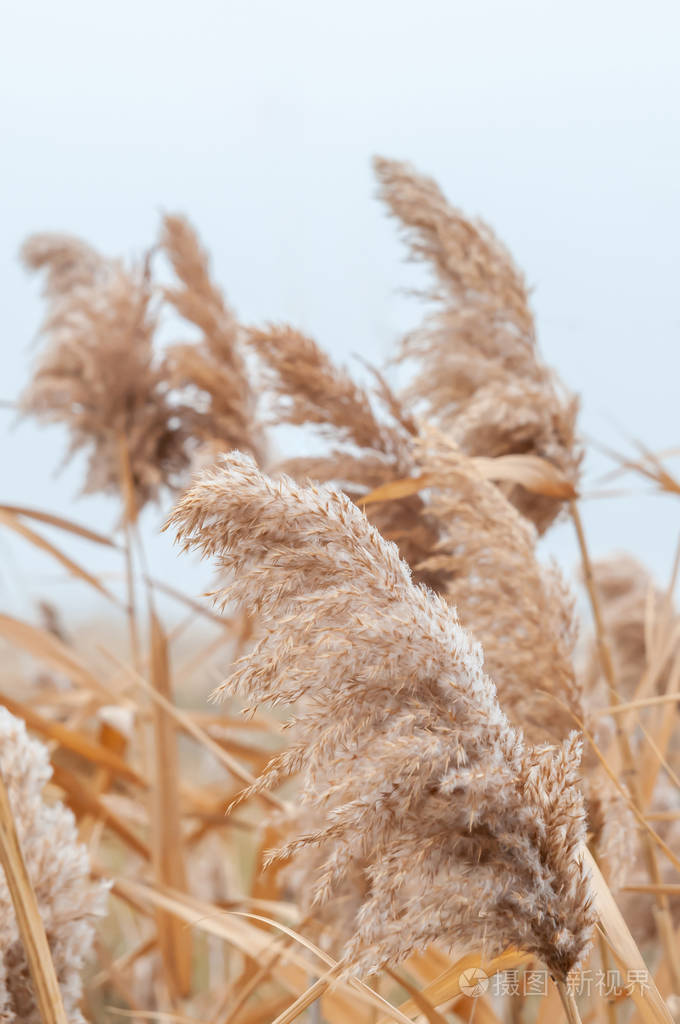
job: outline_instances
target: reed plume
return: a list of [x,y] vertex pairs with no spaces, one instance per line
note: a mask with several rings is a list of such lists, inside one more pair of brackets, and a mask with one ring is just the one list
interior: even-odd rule
[[[82,993],[82,969],[91,952],[94,931],[92,920],[105,912],[107,888],[105,884],[91,881],[88,855],[85,847],[79,844],[74,817],[61,803],[46,803],[41,792],[51,775],[47,749],[43,744],[28,737],[24,723],[0,706],[0,771],[7,789],[21,849],[43,922],[68,1018],[71,1024],[85,1024],[79,1006]],[[0,868],[0,1020],[9,1024],[37,1024],[41,1022],[27,959],[19,934],[5,875]]]
[[[435,308],[422,327],[405,337],[400,357],[415,360],[420,370],[408,391],[409,399],[423,404],[429,418],[451,436],[467,454],[493,457],[517,453],[532,453],[550,461],[575,483],[582,455],[574,436],[578,401],[567,392],[539,356],[527,285],[507,249],[483,221],[472,221],[450,205],[436,183],[407,164],[379,157],[373,161],[381,198],[402,226],[412,258],[426,263],[435,275],[428,297]],[[504,485],[514,503],[543,533],[562,509],[559,500],[532,493],[517,485]]]
[[396,480],[418,477],[440,483],[420,493],[368,503],[365,514],[385,538],[396,542],[413,573],[454,605],[485,650],[485,662],[498,688],[505,712],[535,742],[559,742],[570,733],[576,717],[586,720],[583,688],[574,671],[572,656],[576,630],[570,593],[557,569],[543,568],[535,557],[536,530],[441,430],[412,420],[381,377],[377,377],[378,395],[356,384],[346,371],[336,366],[314,340],[286,325],[249,331],[249,338],[263,363],[265,388],[272,394],[275,423],[315,424],[332,447],[326,455],[288,460],[281,467],[298,479],[311,478],[340,487],[360,506],[367,493]]
[[278,852],[284,857],[311,846],[319,851],[321,862],[309,885],[309,902],[323,906],[358,871],[366,890],[355,915],[354,936],[343,950],[343,966],[360,974],[396,963],[435,940],[456,948],[477,942],[489,955],[514,945],[538,955],[560,979],[582,958],[594,923],[587,874],[578,856],[585,837],[584,805],[578,784],[580,741],[574,732],[558,747],[528,745],[499,708],[494,685],[482,669],[482,653],[441,598],[413,583],[407,565],[346,496],[330,488],[300,487],[288,478],[270,481],[247,456],[235,452],[198,477],[169,520],[183,545],[214,558],[234,582],[217,596],[222,605],[234,600],[260,612],[264,632],[253,651],[239,662],[219,692],[244,696],[256,705],[297,703],[294,744],[271,763],[256,786],[267,787],[296,770],[303,776],[299,803],[315,825]]
[[61,423],[70,431],[71,442],[67,458],[82,449],[89,453],[83,493],[122,493],[129,479],[135,512],[151,500],[156,500],[164,487],[177,488],[183,472],[187,469],[186,434],[169,401],[166,377],[153,349],[156,315],[147,264],[126,267],[119,261],[103,257],[78,239],[50,234],[29,237],[21,252],[27,268],[47,271],[45,294],[49,312],[41,328],[48,341],[38,360],[32,380],[21,398],[21,410],[41,421]]
[[[413,446],[418,427],[382,376],[373,369],[373,386],[370,390],[357,384],[347,371],[333,362],[314,339],[287,324],[249,330],[248,337],[261,362],[263,390],[270,396],[270,414],[274,423],[316,427],[328,449],[324,454],[288,459],[279,467],[299,480],[308,478],[338,486],[359,505],[368,493],[389,482],[410,475],[414,467]],[[370,517],[383,536],[396,542],[418,579],[437,590],[443,583],[438,574],[419,568],[438,541],[438,528],[420,495],[416,494],[371,506]]]
[[171,262],[179,284],[164,290],[164,296],[184,319],[200,330],[198,342],[173,345],[166,354],[170,382],[183,396],[183,417],[194,439],[220,452],[237,448],[247,451],[259,459],[263,452],[263,436],[256,417],[256,404],[243,351],[243,331],[221,290],[212,279],[208,257],[195,230],[185,217],[167,214],[163,219],[160,246]]
[[444,595],[483,647],[485,667],[496,686],[503,710],[532,743],[561,742],[573,730],[575,719],[588,724],[584,687],[575,672],[573,658],[577,629],[572,594],[556,565],[542,566],[536,555],[536,529],[455,444],[439,431],[430,427],[416,440],[415,455],[420,471],[440,485],[431,489],[429,507],[440,527],[440,541],[424,567],[441,572],[447,581]]
[[[440,592],[483,648],[485,670],[494,681],[501,707],[510,720],[534,744],[563,742],[578,722],[600,743],[609,723],[593,717],[595,704],[575,667],[574,651],[578,630],[572,591],[555,564],[542,565],[536,552],[537,529],[483,473],[474,458],[466,457],[450,439],[433,427],[424,427],[414,443],[413,454],[418,473],[436,484],[428,489],[428,511],[439,526],[439,542],[419,570],[435,574],[446,583]],[[602,768],[591,745],[584,752],[583,778],[589,840],[610,880],[621,879],[631,854],[631,824],[625,801]]]

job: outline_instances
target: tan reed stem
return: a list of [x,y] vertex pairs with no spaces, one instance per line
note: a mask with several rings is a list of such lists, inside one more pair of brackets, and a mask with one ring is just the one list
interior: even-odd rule
[[36,897],[30,881],[20,847],[5,783],[0,772],[0,864],[4,871],[15,912],[18,926],[35,989],[37,1004],[43,1024],[68,1024],[59,986],[43,923],[38,908]]
[[555,983],[563,1005],[568,1024],[582,1024],[577,1005],[573,994],[569,989],[568,985],[563,981],[557,979]]
[[[611,962],[608,947],[601,932],[598,935],[598,944],[602,968],[606,977],[609,974]],[[610,1024],[616,1024],[617,1020],[617,1008],[615,1003],[610,1000],[606,1000],[606,1006],[607,1018]]]
[[126,572],[127,608],[131,653],[135,670],[139,672],[141,668],[141,657],[136,607],[134,567],[132,550],[133,528],[137,515],[127,442],[122,433],[118,438],[120,487],[123,504],[124,551]]

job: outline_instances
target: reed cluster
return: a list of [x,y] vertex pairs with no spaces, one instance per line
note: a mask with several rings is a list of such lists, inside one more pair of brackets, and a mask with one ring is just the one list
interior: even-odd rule
[[[332,1024],[408,1021],[540,1024],[563,1009],[569,1021],[670,1022],[680,996],[680,742],[680,620],[673,598],[676,567],[663,587],[627,555],[592,561],[580,511],[586,496],[577,402],[541,357],[527,283],[493,230],[452,207],[437,184],[405,163],[377,158],[378,195],[401,228],[409,256],[431,272],[422,326],[398,341],[394,356],[411,382],[399,392],[389,382],[391,369],[340,367],[318,341],[289,323],[243,324],[214,278],[205,246],[184,216],[165,215],[150,249],[131,262],[109,257],[71,236],[40,234],[27,239],[20,255],[28,268],[43,275],[46,312],[32,374],[17,404],[22,415],[62,426],[85,468],[84,492],[114,495],[119,517],[109,534],[42,510],[0,505],[0,525],[37,547],[108,609],[94,641],[70,631],[54,594],[35,594],[45,611],[36,623],[0,614],[5,667],[0,674],[0,1022],[132,1019],[248,1024],[287,1024],[306,1012]],[[155,505],[184,552],[198,554],[212,575],[212,602],[149,577],[138,519]],[[582,556],[576,585],[543,558],[540,539],[559,518],[572,521]],[[622,465],[676,494],[668,465],[645,451]],[[303,455],[280,451],[280,425],[302,428]],[[97,549],[121,559],[116,579],[96,573]],[[92,563],[78,563],[58,538],[92,546]]]

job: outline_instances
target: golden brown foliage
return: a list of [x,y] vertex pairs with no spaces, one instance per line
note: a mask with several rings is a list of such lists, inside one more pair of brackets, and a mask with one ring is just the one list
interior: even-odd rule
[[[627,1017],[626,999],[636,1000],[636,1024],[670,1024],[660,993],[680,992],[677,950],[680,636],[675,609],[636,566],[591,564],[576,503],[580,454],[574,438],[575,405],[539,357],[526,283],[491,229],[453,209],[435,184],[401,163],[376,161],[384,199],[406,230],[413,255],[433,269],[432,316],[403,343],[404,372],[416,364],[419,380],[397,397],[378,372],[360,385],[307,336],[289,326],[242,327],[214,279],[207,254],[187,219],[165,216],[159,243],[142,263],[122,264],[65,235],[37,235],[25,245],[26,263],[45,274],[46,343],[26,408],[65,425],[90,457],[88,487],[120,494],[128,512],[185,484],[190,468],[235,445],[261,459],[267,446],[254,399],[259,396],[276,423],[304,425],[321,443],[282,467],[297,477],[333,482],[334,490],[269,479],[241,454],[204,473],[177,507],[185,542],[217,557],[222,570],[217,612],[147,576],[150,630],[137,617],[145,562],[140,539],[124,544],[49,512],[3,504],[0,523],[127,616],[129,652],[112,615],[81,645],[76,630],[0,616],[2,704],[49,744],[53,773],[47,797],[70,804],[96,873],[114,879],[108,915],[96,932],[96,974],[86,978],[83,1013],[96,1021],[116,1012],[227,1024],[289,1024],[318,998],[328,1024],[466,1020],[472,1010],[487,1024],[534,1018],[520,990],[541,956],[559,979],[583,952],[596,910],[603,942],[586,963],[596,975],[618,965],[623,987],[611,996],[609,1015]],[[598,634],[584,672],[573,673],[573,599],[558,572],[537,557],[536,539],[570,500]],[[41,533],[44,527],[124,558],[128,600]],[[466,969],[519,970],[519,994],[499,1000],[462,994]],[[31,996],[19,948],[0,923],[0,983]],[[42,862],[45,905],[64,907],[62,882],[74,878],[52,844]],[[642,449],[644,458],[624,465],[672,492],[665,464]],[[278,711],[235,717],[242,696],[251,704],[292,704],[288,745]],[[205,695],[227,668],[228,709],[201,708]],[[83,950],[81,931],[67,947],[52,943],[57,974]],[[156,599],[179,601],[187,617],[167,630]],[[604,1018],[600,989],[581,1001],[588,1020]],[[163,331],[180,323],[189,340],[162,351]],[[639,863],[627,852],[631,802],[639,833]],[[42,820],[30,798],[13,810],[17,822]],[[645,967],[616,902],[655,966],[654,980]],[[538,1004],[538,1024],[555,1015],[555,990]],[[375,992],[351,975],[383,966]],[[82,908],[73,885],[60,925]],[[583,761],[571,725],[578,720],[587,729]],[[77,1001],[78,975],[65,985],[69,1013]],[[158,252],[171,262],[172,283],[158,276]],[[270,847],[280,847],[281,860],[266,869]],[[562,988],[570,1024],[579,1018]],[[611,896],[625,866],[627,887]]]

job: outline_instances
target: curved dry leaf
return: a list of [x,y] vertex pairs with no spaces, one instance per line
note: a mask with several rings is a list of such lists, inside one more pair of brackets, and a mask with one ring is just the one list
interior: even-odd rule
[[552,498],[566,500],[575,499],[578,495],[574,486],[567,476],[552,463],[540,456],[529,454],[509,454],[492,458],[484,457],[473,457],[471,461],[483,476],[496,482],[508,482],[519,484],[533,493]]
[[[463,972],[481,967],[489,977],[503,971],[516,968],[535,959],[529,955],[516,950],[509,950],[490,961],[485,961],[481,954],[468,954],[446,969],[439,977],[422,989],[420,995],[436,1008],[461,995],[460,983]],[[399,1010],[408,1015],[418,1012],[419,1006],[411,999],[400,1005]],[[387,1024],[384,1020],[379,1024]]]
[[361,497],[357,502],[358,506],[363,506],[383,501],[396,500],[411,496],[428,487],[441,485],[441,478],[433,474],[422,474],[418,476],[394,480],[378,487],[366,495]]
[[0,511],[13,515],[37,520],[98,544],[120,550],[120,546],[104,534],[99,533],[63,517],[37,509],[9,504],[0,504]]
[[[508,455],[493,457],[471,457],[470,462],[483,478],[496,482],[506,482],[520,485],[530,492],[560,500],[574,500],[578,495],[574,486],[567,476],[549,461],[539,456],[528,454],[524,455]],[[450,477],[445,474],[424,473],[417,476],[394,480],[380,486],[361,498],[357,503],[362,506],[409,497],[429,487],[444,488],[455,485],[455,477]]]

